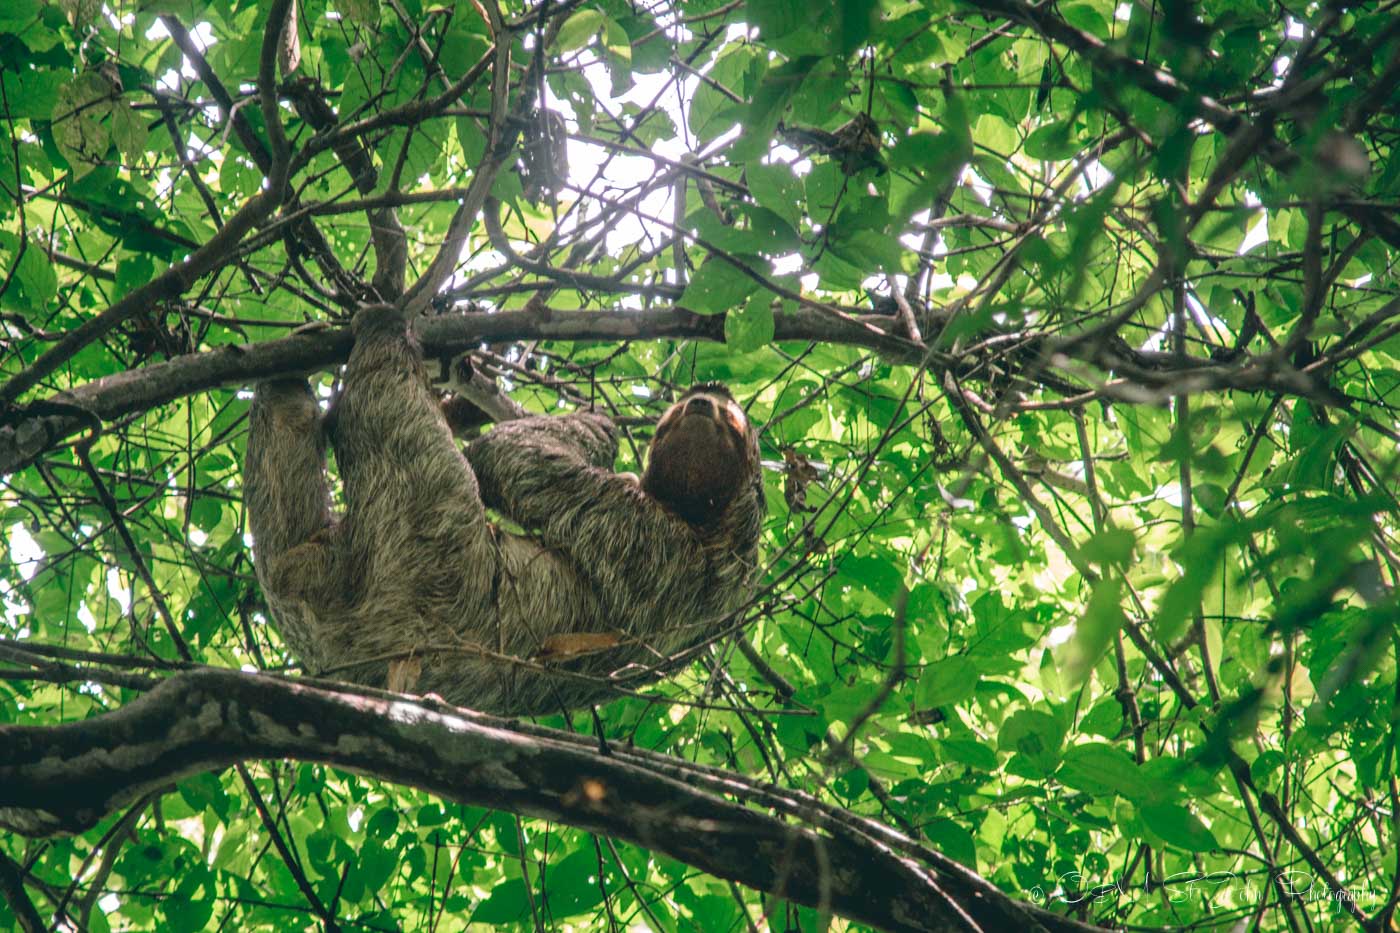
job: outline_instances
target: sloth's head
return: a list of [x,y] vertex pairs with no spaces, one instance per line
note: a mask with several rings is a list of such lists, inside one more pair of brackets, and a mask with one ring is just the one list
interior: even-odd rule
[[645,491],[692,524],[701,525],[720,517],[744,486],[752,483],[759,469],[757,437],[744,412],[724,385],[714,382],[697,384],[684,394],[660,419],[649,452],[647,467],[641,482]]

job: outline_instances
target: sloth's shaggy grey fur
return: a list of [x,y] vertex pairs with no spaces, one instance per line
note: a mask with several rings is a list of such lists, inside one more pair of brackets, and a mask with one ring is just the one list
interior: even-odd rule
[[[282,638],[309,671],[373,686],[436,694],[448,702],[509,715],[547,713],[603,701],[674,668],[678,654],[722,630],[752,592],[764,506],[755,432],[723,386],[701,385],[684,396],[661,419],[642,481],[612,471],[617,444],[612,422],[597,413],[531,418],[500,424],[461,452],[429,390],[419,350],[402,318],[392,307],[374,306],[358,312],[343,393],[325,420],[305,379],[268,381],[255,387],[245,469],[245,499],[255,546],[255,567]],[[345,502],[344,515],[334,513],[326,479],[325,436],[334,446]],[[515,534],[491,523],[488,506],[525,531]]]

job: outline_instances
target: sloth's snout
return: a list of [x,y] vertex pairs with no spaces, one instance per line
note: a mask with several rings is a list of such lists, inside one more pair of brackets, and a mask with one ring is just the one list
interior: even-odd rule
[[701,394],[690,399],[686,405],[686,413],[713,417],[716,409],[711,399]]

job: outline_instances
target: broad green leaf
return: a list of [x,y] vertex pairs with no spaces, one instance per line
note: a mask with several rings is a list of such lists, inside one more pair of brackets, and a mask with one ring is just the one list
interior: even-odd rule
[[566,52],[576,51],[591,42],[605,27],[607,19],[604,13],[595,9],[582,9],[572,14],[560,28],[557,40],[561,51]]
[[997,757],[994,750],[983,743],[968,740],[946,739],[938,743],[947,759],[985,771],[994,771],[997,766]]
[[795,227],[799,225],[803,210],[803,187],[789,167],[781,163],[769,164],[751,163],[746,168],[745,174],[749,189],[758,203],[782,217]]
[[1056,773],[1057,779],[1068,786],[1097,796],[1115,794],[1133,799],[1140,799],[1144,778],[1131,756],[1125,751],[1114,746],[1101,743],[1089,743],[1072,746],[1066,750],[1060,769]]
[[1066,674],[1072,684],[1077,686],[1087,678],[1121,629],[1125,620],[1121,604],[1122,588],[1117,577],[1106,577],[1096,583],[1082,615],[1075,625],[1075,630],[1066,654]]
[[728,262],[711,257],[696,272],[677,303],[682,307],[700,314],[719,314],[740,306],[759,287],[753,279]]
[[978,673],[973,663],[965,657],[954,656],[929,664],[920,674],[915,693],[915,702],[919,708],[933,708],[958,704],[972,696],[978,683]]
[[1206,852],[1219,848],[1219,844],[1209,829],[1185,806],[1173,803],[1145,804],[1140,811],[1146,826],[1170,845],[1192,852]]
[[492,924],[510,923],[527,918],[530,912],[530,894],[526,889],[524,882],[519,879],[509,879],[496,885],[486,899],[478,904],[471,914],[470,919],[473,923]]
[[740,353],[753,351],[770,343],[774,335],[774,316],[772,304],[765,291],[760,290],[751,295],[742,305],[732,308],[725,315],[725,344]]
[[999,740],[1002,750],[1012,752],[1031,773],[1047,776],[1053,772],[1060,762],[1064,733],[1063,729],[1053,717],[1040,711],[1022,709],[1011,715],[1001,727]]

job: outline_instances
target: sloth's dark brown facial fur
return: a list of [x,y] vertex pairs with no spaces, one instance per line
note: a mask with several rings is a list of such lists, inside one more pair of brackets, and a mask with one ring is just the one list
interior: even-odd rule
[[744,413],[723,385],[705,384],[694,387],[666,411],[659,423],[650,448],[642,489],[690,523],[698,525],[719,517],[742,488],[751,481],[757,466],[756,442]]

